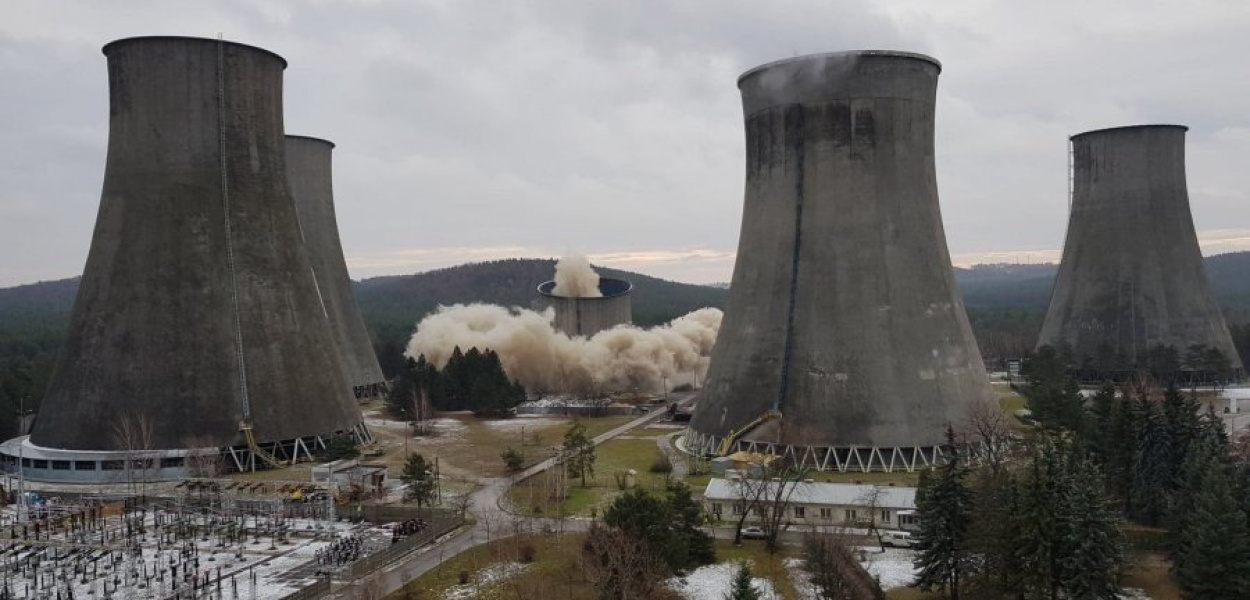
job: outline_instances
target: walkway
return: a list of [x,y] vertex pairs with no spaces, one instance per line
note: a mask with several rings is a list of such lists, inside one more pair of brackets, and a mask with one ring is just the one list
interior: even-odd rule
[[[555,465],[555,458],[549,458],[528,468],[513,477],[479,478],[475,481],[482,486],[471,494],[470,511],[476,520],[473,526],[459,531],[450,538],[417,551],[384,568],[366,583],[362,581],[344,583],[335,581],[335,589],[326,597],[346,600],[364,596],[358,590],[371,598],[382,598],[401,588],[403,584],[434,569],[444,561],[476,546],[518,533],[542,530],[585,530],[590,521],[573,519],[561,521],[520,516],[505,511],[500,505],[501,500],[513,484],[543,472]],[[632,430],[656,421],[667,414],[667,407],[660,407],[638,418],[593,438],[594,445],[598,445]],[[693,400],[693,391],[671,395],[681,407]]]

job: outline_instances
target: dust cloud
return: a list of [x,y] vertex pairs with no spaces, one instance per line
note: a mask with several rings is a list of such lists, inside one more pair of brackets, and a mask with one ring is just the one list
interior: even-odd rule
[[482,304],[443,306],[420,322],[407,347],[406,355],[412,357],[422,355],[441,369],[457,346],[466,351],[471,347],[496,350],[507,373],[532,392],[593,396],[620,391],[660,392],[665,383],[670,388],[685,384],[697,384],[703,380],[721,322],[722,312],[714,308],[703,308],[680,317],[665,325],[645,330],[626,324],[600,332],[589,338],[568,336],[553,327],[554,313],[550,308],[544,312]]
[[599,287],[599,276],[592,268],[588,259],[582,255],[569,255],[559,259],[555,266],[554,287],[551,293],[556,296],[575,298],[587,298],[602,297]]

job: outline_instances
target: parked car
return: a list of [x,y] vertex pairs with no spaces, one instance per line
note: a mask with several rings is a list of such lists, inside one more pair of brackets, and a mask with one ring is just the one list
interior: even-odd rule
[[766,533],[761,527],[753,526],[742,528],[741,535],[742,539],[757,539],[761,540],[766,538]]
[[915,541],[910,532],[902,531],[887,531],[882,533],[881,538],[881,544],[897,548],[910,548],[914,546]]

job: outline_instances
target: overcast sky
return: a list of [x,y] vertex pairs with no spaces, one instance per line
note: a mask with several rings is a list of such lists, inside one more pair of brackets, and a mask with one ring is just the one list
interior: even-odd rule
[[599,264],[690,282],[729,281],[741,216],[744,142],[737,75],[755,65],[795,55],[849,49],[897,49],[927,53],[943,61],[937,105],[937,163],[940,195],[948,242],[956,264],[1057,260],[1066,227],[1067,136],[1094,128],[1157,122],[1188,124],[1188,177],[1193,216],[1206,254],[1250,249],[1250,69],[1250,3],[1243,0],[1003,2],[967,0],[869,2],[852,0],[389,1],[0,1],[0,286],[75,276],[85,263],[100,193],[108,131],[107,76],[101,46],[113,39],[143,35],[217,36],[270,49],[286,57],[286,131],[335,140],[335,195],[345,251],[353,278],[409,273],[476,260],[586,253]]

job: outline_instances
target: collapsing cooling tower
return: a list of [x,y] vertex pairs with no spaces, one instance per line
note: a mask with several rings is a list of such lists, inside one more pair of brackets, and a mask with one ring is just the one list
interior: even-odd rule
[[118,40],[105,46],[110,82],[110,135],[103,191],[91,247],[66,340],[30,440],[36,446],[53,449],[123,451],[117,424],[145,420],[142,448],[246,447],[245,424],[265,449],[307,451],[319,437],[343,430],[368,435],[338,365],[333,335],[320,300],[286,180],[282,101],[283,59],[271,52],[239,44],[195,38],[152,37]]
[[969,402],[991,397],[987,377],[954,282],[939,209],[934,166],[934,103],[940,64],[930,57],[907,53],[869,51],[815,55],[776,62],[748,71],[738,80],[744,107],[747,155],[744,209],[730,301],[692,423],[687,445],[703,453],[724,454],[736,449],[788,455],[810,467],[841,470],[914,469],[933,461],[949,424],[958,425]]
[[1100,367],[1130,369],[1144,365],[1147,354],[1154,346],[1174,346],[1182,356],[1194,344],[1220,350],[1235,366],[1241,363],[1207,280],[1189,206],[1186,181],[1184,148],[1186,127],[1174,125],[1144,125],[1092,131],[1073,136],[1073,193],[1064,252],[1049,307],[1039,338],[1039,345],[1066,346],[1079,358],[1110,355],[1114,364]]
[[302,233],[312,264],[321,300],[329,319],[347,382],[353,389],[355,398],[375,397],[382,391],[385,381],[374,353],[366,327],[359,312],[344,258],[335,215],[332,181],[332,152],[334,144],[326,140],[301,136],[286,136],[286,161],[288,182],[298,212]]
[[547,281],[538,286],[539,297],[535,308],[542,310],[548,307],[552,308],[555,314],[554,327],[569,336],[592,337],[595,333],[632,322],[631,300],[632,284],[624,280],[608,278],[598,278],[599,297],[580,297],[562,296],[555,293],[556,281]]

